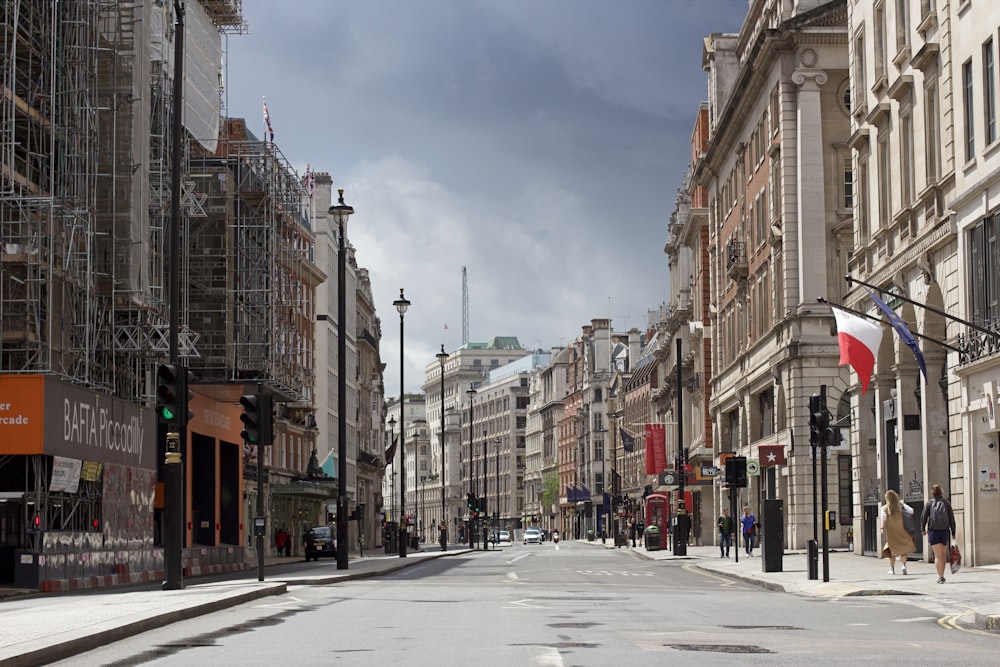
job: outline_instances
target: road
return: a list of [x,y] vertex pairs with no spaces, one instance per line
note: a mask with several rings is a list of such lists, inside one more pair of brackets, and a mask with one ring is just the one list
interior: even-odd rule
[[271,597],[151,631],[56,664],[67,665],[330,665],[540,665],[550,667],[589,665],[672,665],[755,664],[778,665],[827,664],[930,664],[995,665],[1000,637],[950,624],[947,618],[894,597],[816,598],[774,592],[705,573],[685,561],[646,561],[624,550],[602,549],[585,544],[548,542],[541,545],[509,545],[498,551],[472,553],[428,561],[388,576],[327,586],[294,586],[283,596]]

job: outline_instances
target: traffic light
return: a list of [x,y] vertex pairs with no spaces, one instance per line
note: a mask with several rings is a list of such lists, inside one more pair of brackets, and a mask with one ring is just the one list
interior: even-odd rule
[[193,396],[189,389],[189,385],[193,375],[185,366],[178,364],[160,364],[157,369],[157,388],[156,397],[157,405],[156,410],[158,419],[163,422],[173,423],[177,426],[184,426],[193,418],[193,414],[188,407]]
[[832,430],[829,426],[830,422],[828,413],[826,409],[825,402],[820,395],[815,394],[810,397],[810,439],[813,446],[820,446],[829,444],[831,438]]
[[732,456],[726,459],[725,466],[725,480],[728,487],[735,488],[744,488],[748,485],[747,466],[747,459],[743,456]]
[[241,437],[250,444],[265,446],[272,444],[273,396],[262,394],[251,394],[240,397],[240,403],[245,410],[240,418],[244,425],[244,429],[241,433]]
[[470,514],[474,514],[476,512],[477,500],[476,496],[471,492],[467,494],[467,508],[470,512]]
[[182,408],[181,399],[183,379],[182,367],[174,364],[160,364],[157,369],[156,411],[158,418],[161,422],[177,422]]

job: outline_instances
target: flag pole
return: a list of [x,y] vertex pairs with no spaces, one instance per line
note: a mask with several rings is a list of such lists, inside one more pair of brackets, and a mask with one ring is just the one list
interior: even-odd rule
[[[826,305],[832,306],[861,317],[877,322],[881,324],[882,322],[881,318],[872,315],[849,307],[844,305],[831,302],[825,298],[819,297],[817,301]],[[911,330],[912,335],[936,344],[947,349],[955,352],[962,353],[962,350],[947,343]]]
[[[923,304],[909,298],[857,279],[848,274],[843,277],[849,284],[854,283],[875,290],[916,306],[922,307],[926,310],[968,327],[996,338],[1000,338],[1000,333],[962,319],[937,308]],[[950,349],[960,352],[957,348],[946,346]],[[928,339],[934,342],[939,342],[932,339]]]

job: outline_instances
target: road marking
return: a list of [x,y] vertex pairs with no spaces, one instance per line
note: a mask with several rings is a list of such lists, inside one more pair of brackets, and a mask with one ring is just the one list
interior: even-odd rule
[[541,605],[533,604],[530,599],[525,599],[523,600],[512,601],[508,604],[515,605],[521,607],[533,608],[540,609],[545,607]]
[[516,562],[521,559],[531,556],[532,554],[528,553],[524,553],[524,554],[519,555],[507,561],[507,564],[512,564]]
[[978,629],[965,627],[960,625],[959,621],[963,616],[974,613],[973,609],[967,611],[940,618],[936,621],[939,625],[946,629],[956,630],[973,634],[995,638],[996,634],[991,632],[983,631]]
[[514,572],[510,572],[508,573],[507,574],[507,578],[510,579],[515,580],[515,581],[519,579],[518,575]]
[[893,622],[901,623],[920,622],[931,620],[935,620],[937,618],[933,616],[924,616],[922,617],[916,617],[901,619],[894,619]]
[[558,649],[551,647],[543,647],[540,654],[536,658],[537,664],[547,667],[563,667],[564,663]]

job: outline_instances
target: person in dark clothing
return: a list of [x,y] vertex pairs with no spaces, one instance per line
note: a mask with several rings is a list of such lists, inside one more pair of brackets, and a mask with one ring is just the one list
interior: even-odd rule
[[719,538],[720,553],[720,557],[728,558],[731,544],[735,533],[734,526],[734,520],[730,515],[728,509],[724,509],[722,515],[717,518],[717,526]]
[[944,499],[942,489],[938,484],[934,484],[931,489],[932,495],[931,501],[924,506],[921,515],[920,523],[922,534],[926,535],[934,555],[934,562],[938,576],[937,584],[945,583],[944,570],[947,561],[947,552],[950,540],[955,538],[956,528],[954,513],[949,501]]

